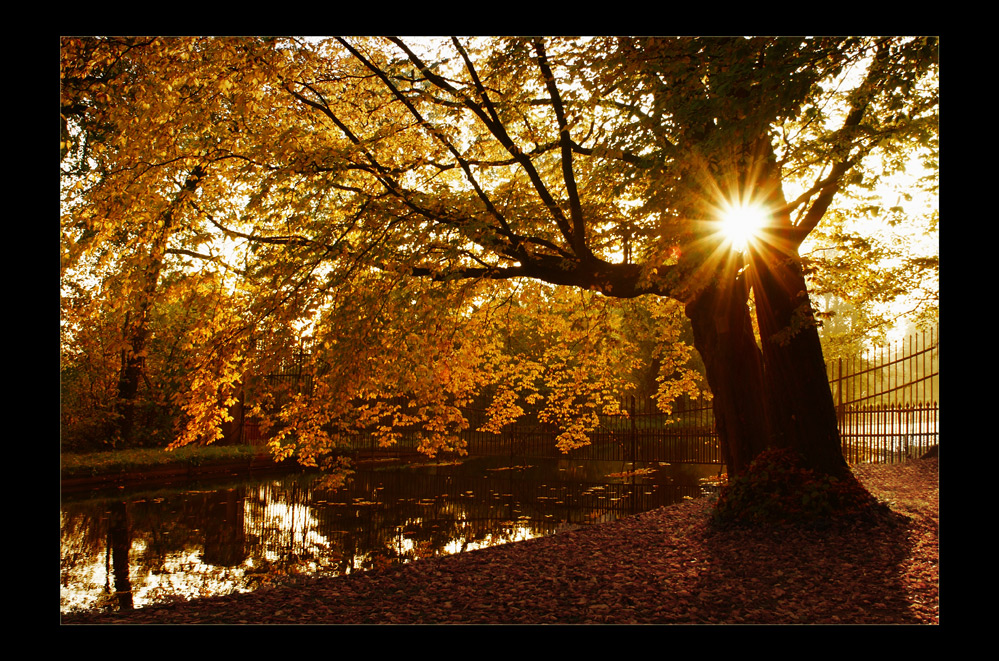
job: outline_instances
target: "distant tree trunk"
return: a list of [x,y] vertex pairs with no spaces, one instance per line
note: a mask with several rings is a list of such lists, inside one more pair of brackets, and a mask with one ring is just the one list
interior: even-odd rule
[[130,320],[127,315],[123,331],[126,345],[123,355],[116,402],[117,418],[116,441],[120,441],[125,448],[134,441],[136,402],[139,385],[144,376],[145,364],[145,351],[149,333],[148,324],[169,239],[173,232],[178,213],[187,196],[195,191],[206,172],[200,164],[194,168],[176,197],[160,216],[160,227],[151,245],[147,264],[140,277],[139,299],[136,303],[135,316]]
[[137,315],[138,319],[133,322],[126,316],[124,331],[127,347],[123,351],[116,404],[118,413],[116,441],[120,441],[122,447],[129,447],[133,441],[134,435],[136,402],[139,384],[142,379],[144,368],[144,353],[147,336],[146,310],[142,309]]

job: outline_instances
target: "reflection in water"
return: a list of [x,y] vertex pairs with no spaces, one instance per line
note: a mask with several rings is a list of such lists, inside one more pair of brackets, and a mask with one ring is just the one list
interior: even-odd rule
[[657,466],[655,472],[616,462],[531,459],[516,465],[482,457],[460,463],[358,470],[341,489],[324,488],[321,476],[312,474],[249,479],[242,482],[152,493],[118,494],[114,501],[93,497],[64,501],[62,511],[61,611],[84,609],[118,610],[181,599],[253,590],[298,574],[338,575],[557,533],[577,526],[599,523],[699,496],[702,492],[700,479],[718,474],[715,465]]
[[[126,502],[116,500],[109,505],[109,517],[107,543],[109,561],[113,568],[114,584],[114,590],[107,590],[116,597],[118,608],[124,610],[131,609],[133,605],[132,592],[129,575],[129,551],[131,546],[130,531],[126,506]],[[109,575],[113,572],[105,572]]]

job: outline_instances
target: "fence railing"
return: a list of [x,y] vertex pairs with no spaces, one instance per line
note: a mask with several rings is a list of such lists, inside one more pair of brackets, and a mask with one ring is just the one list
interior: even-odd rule
[[891,343],[860,356],[827,362],[827,372],[837,411],[843,453],[849,463],[878,462],[895,462],[923,455],[939,443],[939,330],[934,328],[910,335],[903,341]]
[[922,456],[939,444],[939,408],[937,402],[931,403],[863,405],[848,405],[841,411],[839,427],[844,456],[849,463],[892,463]]
[[[939,340],[935,329],[853,359],[840,359],[826,364],[836,407],[844,456],[849,463],[894,462],[920,456],[939,444],[938,366]],[[477,431],[485,421],[484,410],[462,408],[470,427],[460,435],[469,454],[643,462],[696,463],[722,463],[710,400],[678,398],[670,415],[659,410],[653,400],[630,400],[622,404],[620,414],[600,416],[600,425],[590,434],[591,444],[564,454],[555,446],[559,430],[553,425],[535,421],[524,421],[505,426],[501,434]],[[371,435],[363,432],[343,439],[345,449],[374,455],[416,451],[418,431],[403,430],[401,439],[392,447],[380,448]],[[242,426],[242,443],[261,444],[265,442],[253,420],[246,420]]]
[[[590,444],[564,454],[555,446],[559,431],[553,424],[521,422],[506,426],[501,434],[469,433],[465,439],[469,454],[509,454],[513,456],[644,462],[699,463],[722,463],[710,401],[685,399],[676,401],[670,415],[660,411],[653,400],[638,400],[631,398],[620,406],[622,413],[599,416],[600,425],[590,433]],[[468,410],[466,417],[475,429],[474,421],[481,418],[484,412]]]
[[[500,434],[478,431],[487,419],[485,410],[464,407],[460,409],[470,426],[460,434],[469,455],[508,455],[512,457],[540,457],[619,461],[689,463],[722,463],[710,400],[685,398],[675,401],[671,415],[660,411],[653,400],[638,400],[631,398],[621,406],[622,414],[599,415],[599,426],[590,433],[590,444],[563,454],[555,445],[560,430],[554,425],[529,419],[506,425]],[[338,439],[344,449],[371,455],[416,451],[419,429],[399,429],[401,436],[391,447],[380,447],[372,434],[363,432]],[[247,444],[261,444],[265,443],[255,422],[247,419],[243,424],[242,441]]]

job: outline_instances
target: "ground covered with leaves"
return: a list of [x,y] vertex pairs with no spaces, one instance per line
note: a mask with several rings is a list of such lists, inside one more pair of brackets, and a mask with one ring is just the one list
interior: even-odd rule
[[870,492],[892,509],[882,517],[746,527],[712,525],[709,520],[715,498],[698,499],[590,528],[343,577],[301,579],[295,584],[120,613],[64,615],[64,624],[113,623],[295,623],[299,624],[470,623],[641,623],[664,624],[729,623],[785,624],[802,623],[939,624],[938,567],[938,460],[934,458],[887,466],[863,465],[853,471]]

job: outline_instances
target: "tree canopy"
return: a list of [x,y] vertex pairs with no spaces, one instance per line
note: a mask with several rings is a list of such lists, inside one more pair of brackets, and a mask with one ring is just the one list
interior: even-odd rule
[[[241,383],[280,370],[297,337],[310,336],[313,391],[280,398],[263,387],[250,389],[258,414],[277,425],[273,448],[312,463],[335,446],[339,433],[370,425],[389,443],[400,425],[420,424],[426,453],[455,447],[463,403],[486,400],[491,430],[532,408],[559,426],[564,450],[584,444],[598,412],[611,410],[635,381],[636,360],[655,356],[661,405],[707,386],[726,403],[739,397],[719,386],[737,379],[736,365],[743,365],[763,390],[797,390],[779,365],[793,360],[779,348],[815,324],[803,277],[820,291],[862,306],[875,292],[889,303],[936,270],[935,256],[889,250],[853,221],[900,222],[899,206],[864,199],[885,179],[920,159],[935,174],[938,86],[934,38],[66,38],[61,41],[62,303],[64,414],[87,412],[95,426],[129,438],[142,406],[173,412],[173,446],[216,437]],[[746,252],[734,251],[719,228],[725,208],[761,207],[767,219]],[[908,281],[877,281],[887,253]],[[803,403],[764,403],[772,421]],[[707,385],[691,366],[691,342],[705,360]],[[931,208],[920,231],[935,232],[936,214]],[[687,317],[694,323],[694,338],[682,341]],[[768,439],[785,435],[770,421]]]

